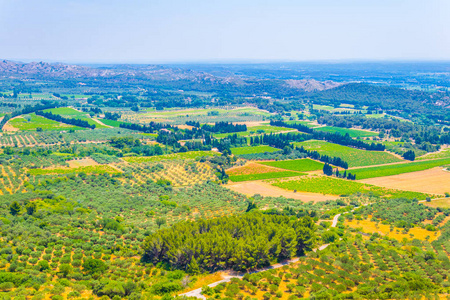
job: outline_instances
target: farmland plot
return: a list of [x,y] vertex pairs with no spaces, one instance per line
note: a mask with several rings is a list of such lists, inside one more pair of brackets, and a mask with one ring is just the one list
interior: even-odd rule
[[255,163],[250,163],[244,166],[233,168],[227,171],[227,174],[230,176],[229,179],[234,182],[246,181],[267,179],[288,177],[299,176],[305,175],[307,174],[297,172],[289,171],[285,171],[281,169],[278,169],[270,167]]
[[337,132],[343,135],[347,134],[348,133],[350,137],[371,137],[376,136],[379,134],[375,132],[366,131],[362,130],[343,128],[339,127],[328,126],[324,126],[324,127],[315,128],[315,130],[320,131],[333,133]]
[[360,168],[351,170],[352,174],[356,174],[356,179],[359,180],[378,177],[389,176],[412,172],[421,171],[429,169],[440,166],[444,166],[450,164],[450,158],[443,158],[445,159],[440,159],[425,161],[418,161],[406,163],[398,164],[394,164],[381,166],[377,166],[364,168]]
[[430,196],[434,197],[434,195],[425,194],[420,192],[404,191],[393,189],[388,189],[381,187],[348,180],[331,177],[312,175],[313,176],[303,177],[293,180],[277,180],[271,181],[272,185],[288,190],[309,192],[314,193],[320,193],[328,195],[351,195],[357,193],[366,193],[370,192],[374,194],[388,198],[398,198],[402,197],[409,198],[415,198],[423,200],[427,197]]
[[362,182],[379,186],[390,188],[436,194],[443,194],[450,191],[450,172],[446,171],[438,167],[432,169],[421,171],[413,172],[390,176],[378,177],[361,180]]
[[150,180],[156,182],[161,179],[169,180],[173,186],[177,187],[182,186],[190,186],[203,183],[209,181],[215,181],[219,178],[215,175],[216,170],[206,163],[201,163],[194,160],[167,160],[159,162],[147,162],[136,164],[118,164],[119,168],[124,170],[128,177],[137,184],[142,184]]
[[166,160],[174,160],[191,159],[195,159],[199,157],[206,156],[211,156],[220,155],[216,152],[210,151],[192,151],[188,152],[180,153],[161,155],[157,156],[135,156],[125,157],[122,159],[130,163],[131,163],[154,162]]
[[81,130],[86,129],[79,127],[57,122],[43,117],[42,116],[38,116],[33,113],[33,114],[21,116],[11,119],[8,123],[15,128],[24,131],[35,131],[39,128],[43,130]]
[[259,145],[261,146],[243,147],[230,148],[231,152],[235,155],[252,154],[263,153],[268,152],[272,152],[281,151],[280,149],[272,147],[265,145]]
[[259,163],[264,165],[293,171],[304,172],[322,170],[324,165],[323,163],[319,162],[309,159],[298,159],[296,160],[274,161],[265,162],[261,162]]
[[306,150],[315,151],[319,152],[322,155],[326,155],[335,157],[339,157],[348,163],[349,167],[366,166],[391,163],[403,161],[393,155],[386,152],[374,151],[368,151],[344,146],[323,141],[311,140],[312,141],[299,142],[295,142],[294,145],[298,147],[303,146]]

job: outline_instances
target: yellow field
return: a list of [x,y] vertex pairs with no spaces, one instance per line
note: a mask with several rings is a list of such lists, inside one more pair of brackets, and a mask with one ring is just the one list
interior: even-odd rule
[[409,240],[417,239],[422,240],[426,240],[429,236],[428,241],[431,242],[437,239],[440,235],[440,231],[429,231],[419,227],[415,227],[410,229],[408,233],[404,234],[402,233],[403,229],[401,228],[394,227],[393,231],[390,231],[390,226],[379,223],[378,225],[374,222],[366,220],[353,220],[351,221],[346,221],[345,224],[352,228],[359,229],[359,231],[366,233],[374,233],[376,232],[382,235],[401,241],[405,238]]

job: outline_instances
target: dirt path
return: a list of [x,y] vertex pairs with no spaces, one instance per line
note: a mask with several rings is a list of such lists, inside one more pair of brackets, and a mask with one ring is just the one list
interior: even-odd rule
[[103,123],[99,120],[95,118],[91,118],[91,119],[100,125],[105,126],[109,128],[113,128],[113,126],[107,125]]

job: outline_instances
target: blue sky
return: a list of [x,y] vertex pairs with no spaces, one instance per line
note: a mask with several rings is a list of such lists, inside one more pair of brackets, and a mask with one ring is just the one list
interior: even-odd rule
[[33,60],[97,63],[123,62],[138,63],[168,62],[249,61],[267,60],[290,61],[329,60],[450,60],[450,0],[233,0],[76,0],[0,0],[0,59]]

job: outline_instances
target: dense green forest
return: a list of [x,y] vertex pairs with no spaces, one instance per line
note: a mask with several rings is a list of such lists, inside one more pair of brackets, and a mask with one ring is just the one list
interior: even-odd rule
[[186,223],[181,222],[168,229],[160,231],[148,237],[143,244],[144,254],[144,260],[155,263],[162,262],[169,264],[175,268],[186,270],[193,273],[203,270],[214,271],[222,269],[250,270],[268,266],[274,260],[280,261],[291,258],[297,255],[301,255],[315,246],[314,223],[308,216],[295,221],[286,216],[266,215],[254,213],[249,213],[244,216],[224,217],[200,222]]

